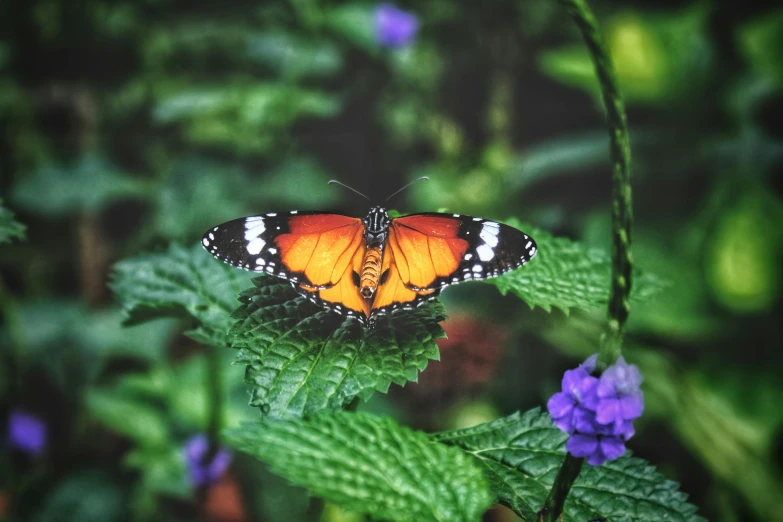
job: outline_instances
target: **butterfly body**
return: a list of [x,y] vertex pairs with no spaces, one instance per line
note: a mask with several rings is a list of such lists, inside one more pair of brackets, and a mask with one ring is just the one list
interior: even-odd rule
[[526,234],[512,227],[484,219],[454,214],[422,213],[391,219],[383,207],[373,207],[364,219],[322,212],[295,211],[240,218],[212,228],[202,238],[203,247],[218,259],[237,267],[288,279],[298,292],[317,304],[372,326],[378,316],[400,309],[410,309],[436,297],[444,287],[464,281],[490,278],[520,267],[536,254],[536,242]]

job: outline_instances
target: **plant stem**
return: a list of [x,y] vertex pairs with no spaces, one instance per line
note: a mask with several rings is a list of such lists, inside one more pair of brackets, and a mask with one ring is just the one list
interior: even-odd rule
[[209,450],[206,457],[211,461],[217,453],[219,448],[219,437],[221,428],[223,413],[222,380],[220,347],[216,345],[209,345],[208,358],[207,384],[210,396],[210,406],[208,432]]
[[620,354],[623,330],[630,311],[630,299],[632,267],[631,245],[632,237],[632,197],[630,181],[631,171],[631,155],[625,107],[617,82],[612,62],[606,48],[596,19],[585,0],[557,0],[563,5],[579,28],[593,61],[600,86],[610,137],[610,151],[613,168],[612,175],[612,271],[608,313],[608,325],[599,357],[605,364],[612,364]]
[[[559,0],[579,28],[594,64],[606,113],[606,118],[610,136],[610,151],[613,168],[612,173],[612,270],[608,312],[608,323],[599,354],[599,359],[608,365],[614,363],[620,354],[624,326],[630,311],[630,299],[632,264],[631,250],[632,230],[632,202],[630,180],[631,170],[630,166],[631,158],[627,120],[624,104],[617,83],[612,62],[606,48],[596,19],[585,0]],[[583,459],[576,458],[568,454],[564,461],[539,515],[540,522],[556,522],[561,515],[566,498],[583,465]]]
[[538,513],[540,522],[553,522],[559,519],[562,512],[565,500],[573,484],[577,478],[583,465],[584,459],[567,454],[548,496],[547,497],[542,508]]

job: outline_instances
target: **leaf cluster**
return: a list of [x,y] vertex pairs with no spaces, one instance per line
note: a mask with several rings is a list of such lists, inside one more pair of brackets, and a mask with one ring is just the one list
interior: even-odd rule
[[[288,283],[265,275],[252,280],[252,286],[239,293],[239,307],[229,315],[239,285],[247,284],[250,277],[215,261],[201,248],[173,246],[167,251],[123,261],[116,268],[113,286],[131,323],[168,315],[187,316],[197,323],[190,336],[202,342],[237,349],[236,362],[246,367],[245,379],[252,386],[251,405],[259,407],[263,420],[230,430],[231,444],[271,465],[274,472],[348,509],[386,520],[477,520],[494,499],[530,519],[541,505],[565,454],[563,434],[552,426],[548,416],[535,410],[465,430],[428,435],[400,426],[389,418],[340,411],[356,400],[366,400],[377,391],[386,392],[390,385],[415,381],[430,359],[438,359],[437,339],[442,337],[443,306],[437,303],[384,317],[373,330],[362,328],[357,321],[320,308],[298,295]],[[662,516],[675,521],[696,521],[695,510],[672,482],[666,481],[641,460],[625,457],[615,463],[583,473],[566,507],[566,516],[586,519],[609,515],[618,520],[639,521]],[[537,270],[568,298],[542,287],[516,293],[533,305],[590,308],[599,293],[591,288],[607,260],[594,251],[582,271],[584,277],[568,277],[575,267],[566,266],[589,253],[583,246],[538,232],[540,251],[570,252],[559,267]],[[640,502],[639,490],[647,500]]]

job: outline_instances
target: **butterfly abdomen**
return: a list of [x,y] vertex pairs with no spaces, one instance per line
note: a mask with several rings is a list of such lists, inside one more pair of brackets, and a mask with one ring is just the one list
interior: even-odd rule
[[364,298],[371,298],[377,288],[381,274],[382,260],[382,247],[377,245],[367,249],[362,265],[362,269],[360,277],[360,289],[361,293]]

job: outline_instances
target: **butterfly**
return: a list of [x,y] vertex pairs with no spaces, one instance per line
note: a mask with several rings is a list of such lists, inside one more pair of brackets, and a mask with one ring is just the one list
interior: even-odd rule
[[236,219],[211,228],[202,237],[202,246],[219,260],[242,269],[264,273],[288,280],[299,293],[315,303],[335,312],[354,318],[371,327],[380,316],[399,310],[411,309],[437,297],[444,287],[466,281],[492,278],[522,266],[536,255],[537,245],[530,236],[510,226],[480,218],[456,214],[422,213],[392,218],[383,206],[373,206],[363,219],[333,213],[297,210],[281,213],[270,213]]

